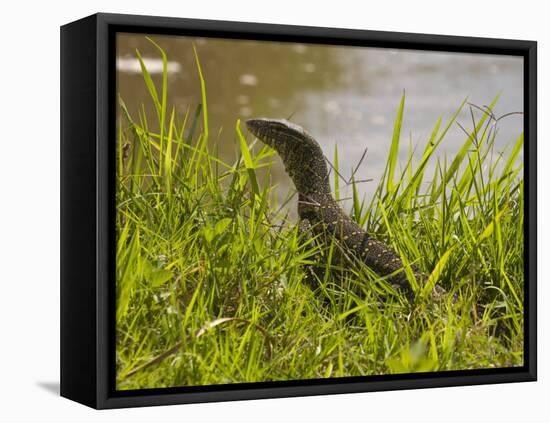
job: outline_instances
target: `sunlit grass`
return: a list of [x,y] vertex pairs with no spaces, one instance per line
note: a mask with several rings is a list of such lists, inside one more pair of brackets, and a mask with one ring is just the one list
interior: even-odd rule
[[[331,246],[319,247],[300,237],[295,224],[287,223],[288,205],[279,203],[269,175],[275,152],[243,133],[238,121],[234,132],[218,142],[234,142],[240,154],[233,164],[220,159],[210,138],[205,77],[195,53],[203,103],[181,116],[167,104],[166,66],[160,88],[155,85],[138,53],[144,79],[157,115],[148,117],[142,107],[137,116],[131,116],[120,99],[120,120],[117,145],[117,257],[116,360],[118,389],[133,389],[480,368],[519,366],[523,364],[523,171],[520,160],[524,136],[518,135],[517,142],[501,154],[495,149],[496,121],[489,113],[478,113],[465,137],[463,146],[453,158],[436,154],[462,108],[470,107],[464,102],[448,122],[435,118],[432,136],[418,147],[423,153],[417,161],[411,152],[404,163],[397,160],[401,144],[400,130],[405,108],[405,95],[399,103],[386,169],[372,198],[361,199],[354,175],[350,176],[352,196],[349,213],[372,235],[390,244],[400,253],[406,265],[413,264],[429,277],[427,282],[416,281],[412,271],[407,273],[415,296],[410,300],[364,266],[349,263],[348,269],[330,268]],[[325,265],[312,259],[326,261],[326,275],[315,292],[304,282],[306,264]],[[336,197],[344,196],[336,147],[333,157]],[[449,292],[447,299],[435,301],[427,294],[436,282]],[[165,66],[167,59],[161,48],[157,46]]]

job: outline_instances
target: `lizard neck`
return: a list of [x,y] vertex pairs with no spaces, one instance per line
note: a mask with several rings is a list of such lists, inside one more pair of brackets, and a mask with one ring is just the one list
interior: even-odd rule
[[332,198],[331,190],[329,182],[329,177],[326,160],[318,144],[312,145],[297,145],[292,151],[281,151],[280,155],[285,166],[285,170],[292,180],[299,194],[310,197],[314,197],[320,200],[326,201]]

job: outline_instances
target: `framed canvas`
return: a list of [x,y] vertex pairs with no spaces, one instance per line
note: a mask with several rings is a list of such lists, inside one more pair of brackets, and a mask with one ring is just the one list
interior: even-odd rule
[[524,41],[107,14],[97,14],[61,27],[61,395],[95,408],[107,408],[528,381],[536,379],[536,42]]

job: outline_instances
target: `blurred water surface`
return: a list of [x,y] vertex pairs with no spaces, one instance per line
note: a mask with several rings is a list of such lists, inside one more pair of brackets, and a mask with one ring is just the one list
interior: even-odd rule
[[[494,110],[496,115],[523,111],[523,58],[511,56],[432,52],[408,50],[266,42],[173,36],[152,36],[168,55],[169,105],[174,105],[183,116],[188,108],[193,112],[200,101],[200,87],[192,45],[196,45],[206,83],[211,140],[218,143],[222,157],[232,162],[238,151],[234,136],[235,120],[251,117],[289,118],[309,131],[319,142],[328,158],[332,158],[335,144],[338,145],[341,173],[347,178],[367,147],[368,151],[365,161],[358,171],[357,179],[373,179],[360,185],[362,193],[367,196],[371,194],[383,172],[393,130],[393,123],[402,92],[406,94],[405,112],[401,135],[402,145],[400,152],[401,165],[405,164],[409,143],[419,146],[417,156],[427,141],[439,116],[447,122],[464,99],[479,106],[488,105],[498,93],[501,97]],[[144,83],[135,50],[139,49],[156,83],[161,84],[162,65],[158,51],[143,35],[119,34],[117,41],[117,89],[131,113],[137,116],[138,109],[143,103],[154,129],[155,113]],[[496,154],[515,141],[523,129],[522,115],[513,115],[499,122]],[[452,156],[466,139],[464,133],[456,123],[448,133],[438,152],[439,156]],[[274,183],[281,185],[281,195],[293,187],[279,162],[273,170]],[[467,129],[473,128],[470,110],[466,107],[457,120]]]

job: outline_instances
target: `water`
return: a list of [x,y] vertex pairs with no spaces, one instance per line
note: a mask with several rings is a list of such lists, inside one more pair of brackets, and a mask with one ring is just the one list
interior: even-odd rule
[[[447,122],[464,99],[479,106],[488,105],[499,92],[502,96],[494,110],[495,115],[523,111],[523,59],[519,57],[356,47],[328,46],[307,44],[261,42],[166,36],[153,36],[154,40],[165,50],[169,59],[169,105],[174,105],[181,114],[194,109],[200,102],[200,88],[193,50],[193,42],[197,49],[206,83],[211,138],[218,143],[222,157],[230,161],[239,153],[234,136],[235,120],[253,117],[289,118],[309,131],[320,143],[327,157],[332,158],[335,142],[338,146],[341,172],[347,178],[367,147],[367,156],[357,175],[357,179],[372,179],[359,185],[363,195],[371,195],[383,171],[392,136],[394,118],[402,93],[407,93],[401,137],[400,161],[404,166],[409,143],[420,146],[419,154],[428,139],[439,116]],[[137,116],[138,107],[143,103],[152,121],[155,114],[135,57],[135,48],[139,49],[156,83],[160,86],[162,67],[158,52],[141,34],[119,34],[117,42],[117,89],[133,115]],[[500,121],[496,147],[500,151],[515,141],[523,129],[522,115],[514,115]],[[452,156],[465,140],[465,133],[455,123],[439,148],[438,155]],[[281,186],[281,196],[293,188],[281,165],[277,163],[273,170],[274,182]],[[467,106],[459,116],[458,122],[468,129],[472,128],[471,112]]]

